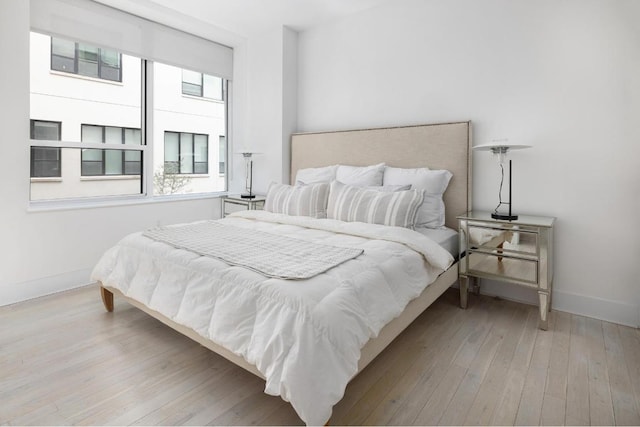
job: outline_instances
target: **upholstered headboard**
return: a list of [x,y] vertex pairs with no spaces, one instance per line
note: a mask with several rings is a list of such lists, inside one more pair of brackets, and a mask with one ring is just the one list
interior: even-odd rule
[[446,210],[445,224],[451,228],[457,229],[456,216],[470,210],[472,197],[472,159],[471,122],[450,123],[342,131],[292,134],[291,179],[293,184],[298,169],[341,164],[364,166],[385,162],[388,166],[409,168],[426,167],[433,169],[446,169],[452,172],[453,176],[444,195]]

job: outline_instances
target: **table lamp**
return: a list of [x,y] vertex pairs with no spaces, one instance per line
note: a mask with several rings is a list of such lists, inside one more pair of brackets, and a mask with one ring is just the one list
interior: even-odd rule
[[[504,179],[504,164],[508,151],[511,150],[530,148],[530,145],[518,144],[513,144],[509,143],[508,139],[495,139],[491,143],[474,146],[473,149],[480,151],[491,151],[494,155],[498,157],[498,161],[501,169],[501,178],[499,190],[499,202],[491,216],[491,217],[495,219],[512,221],[518,219],[518,215],[514,215],[512,212],[512,161],[509,159],[509,202],[502,202],[502,190]],[[508,205],[508,213],[506,214],[497,212],[502,205]]]
[[245,151],[241,153],[245,160],[245,188],[247,191],[247,193],[241,194],[241,198],[247,199],[251,199],[255,198],[255,194],[253,194],[252,189],[252,176],[253,162],[252,158],[253,152]]

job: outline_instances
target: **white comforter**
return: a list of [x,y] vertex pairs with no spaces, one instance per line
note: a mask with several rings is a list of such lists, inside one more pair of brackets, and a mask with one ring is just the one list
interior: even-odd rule
[[330,417],[333,405],[341,399],[348,381],[356,374],[361,347],[371,338],[376,337],[384,325],[400,314],[406,305],[453,262],[451,255],[424,235],[402,228],[282,215],[261,211],[242,211],[221,220],[226,223],[331,245],[362,248],[364,254],[308,280],[270,279],[248,269],[230,266],[217,259],[174,248],[136,233],[125,238],[104,254],[92,273],[92,278],[112,287],[237,354],[256,366],[266,379],[265,392],[288,400],[306,424],[324,425]]

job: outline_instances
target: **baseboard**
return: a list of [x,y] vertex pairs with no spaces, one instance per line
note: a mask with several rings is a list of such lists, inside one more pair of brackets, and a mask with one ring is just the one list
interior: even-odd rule
[[591,317],[605,321],[628,326],[636,328],[640,328],[640,313],[637,305],[623,302],[558,291],[553,291],[553,299],[552,308],[558,310],[580,315]]
[[60,274],[44,278],[13,284],[0,284],[0,306],[8,305],[23,301],[48,295],[84,286],[92,283],[90,276],[92,269],[89,268]]
[[[611,300],[554,290],[553,292],[552,309],[593,318],[636,328],[640,328],[640,310],[637,305]],[[57,275],[11,285],[9,284],[0,286],[0,306],[8,305],[35,298],[88,285],[92,283],[90,279],[91,269],[83,269]],[[537,293],[533,290],[487,280],[483,280],[480,290],[482,295],[495,296],[522,303],[538,305]]]
[[[593,318],[640,329],[640,308],[635,304],[560,291],[554,288],[552,302],[552,309]],[[482,280],[481,284],[480,293],[484,295],[503,298],[509,300],[527,304],[538,305],[537,291],[526,288],[488,280]]]

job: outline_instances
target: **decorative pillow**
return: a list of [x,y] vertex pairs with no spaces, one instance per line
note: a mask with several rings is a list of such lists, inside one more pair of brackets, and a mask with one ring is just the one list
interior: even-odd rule
[[317,183],[322,182],[330,183],[332,181],[336,179],[336,172],[339,165],[332,165],[332,166],[312,168],[299,169],[296,174],[296,185]]
[[411,190],[391,192],[376,191],[348,185],[335,181],[331,185],[327,209],[327,217],[349,222],[362,222],[410,228],[414,227],[418,207],[423,203],[423,190]]
[[298,186],[294,186],[272,183],[267,192],[264,210],[276,213],[299,216],[307,216],[317,218],[326,218],[326,212],[330,186],[329,183],[320,183]]
[[385,166],[384,162],[380,164],[362,167],[343,165],[338,166],[335,179],[340,182],[349,185],[362,187],[369,186],[381,186],[383,183],[383,178]]
[[424,190],[424,200],[418,211],[416,222],[416,227],[440,228],[444,226],[445,216],[445,208],[443,200],[443,195],[452,176],[451,172],[444,170],[431,170],[427,168],[406,169],[402,168],[386,167],[384,173],[384,177],[383,181],[384,185],[402,185],[411,184],[411,189]]

